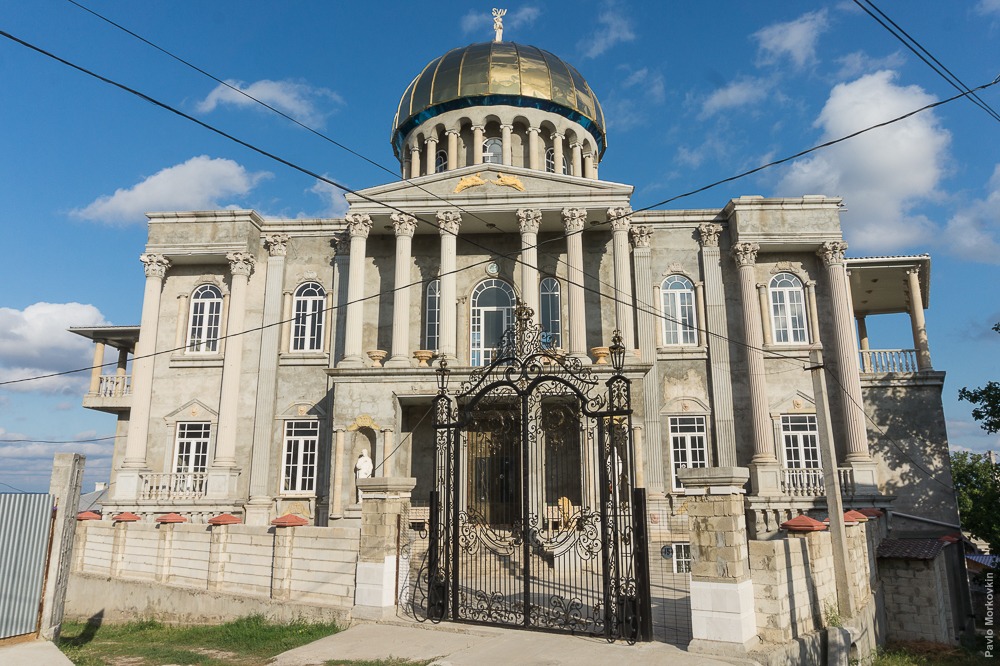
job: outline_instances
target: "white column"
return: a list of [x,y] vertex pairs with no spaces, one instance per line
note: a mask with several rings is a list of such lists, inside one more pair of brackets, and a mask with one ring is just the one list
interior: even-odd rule
[[830,292],[831,318],[833,322],[836,364],[839,369],[842,395],[840,400],[843,412],[844,432],[846,436],[847,462],[867,462],[872,459],[869,453],[857,352],[854,342],[852,314],[849,303],[848,285],[844,255],[848,245],[843,242],[827,242],[816,252],[824,261]]
[[596,176],[594,172],[594,162],[593,153],[588,152],[583,155],[583,176],[590,179],[596,179]]
[[177,324],[175,334],[175,341],[174,348],[176,353],[182,352],[186,344],[186,339],[189,313],[188,306],[188,293],[178,294],[178,309]]
[[381,477],[389,477],[394,476],[388,472],[389,460],[394,450],[394,432],[392,428],[382,428],[381,430],[383,437],[382,445],[378,452],[378,459],[374,476]]
[[539,138],[540,128],[536,127],[528,127],[528,145],[529,159],[528,168],[536,170],[540,169],[540,157],[541,157],[539,149],[540,143]]
[[512,125],[505,124],[501,125],[502,137],[502,163],[507,166],[512,165]]
[[695,301],[698,326],[697,337],[699,346],[704,347],[708,345],[707,341],[706,322],[707,320],[705,302],[705,294],[704,283],[700,281],[694,282],[695,294]]
[[420,148],[417,144],[413,144],[410,149],[411,158],[410,161],[410,178],[416,178],[420,176],[421,167]]
[[570,145],[572,152],[572,156],[571,160],[572,164],[572,175],[579,177],[583,177],[582,166],[582,144],[575,142]]
[[585,311],[582,238],[582,233],[586,223],[587,211],[582,208],[566,208],[561,211],[566,234],[568,268],[567,273],[567,288],[569,300],[569,353],[585,363],[589,362],[586,345],[586,315]]
[[411,366],[409,336],[411,319],[410,304],[412,287],[408,286],[410,281],[411,245],[416,226],[416,217],[400,212],[394,212],[391,217],[396,237],[395,272],[395,287],[393,298],[392,357],[385,363],[386,367],[407,367]]
[[103,360],[106,346],[103,341],[95,341],[94,353],[90,383],[88,395],[96,395],[99,390],[102,371]]
[[541,211],[537,209],[518,209],[517,214],[521,236],[521,299],[532,311],[533,323],[541,322],[539,310],[539,284],[537,262],[537,234],[541,219]]
[[[810,340],[813,344],[817,344],[821,341],[820,337],[819,320],[816,292],[816,283],[812,280],[805,280],[805,295],[807,302],[809,315],[810,333]],[[848,311],[852,313],[853,309],[848,300]],[[848,286],[848,299],[850,293],[849,284]]]
[[769,298],[768,285],[761,283],[757,283],[757,289],[762,326],[763,339],[765,347],[773,343],[773,337],[769,312]]
[[435,137],[431,137],[425,140],[426,160],[425,174],[430,175],[436,173],[436,167],[437,147],[438,139]]
[[479,125],[473,125],[473,159],[472,164],[477,165],[482,164],[483,156],[484,127]]
[[553,147],[554,168],[556,174],[564,175],[563,167],[564,155],[564,143],[565,135],[554,131],[551,136]]
[[751,411],[751,424],[753,435],[753,452],[752,462],[760,464],[777,464],[772,439],[766,387],[764,362],[762,349],[763,337],[758,297],[756,292],[755,263],[759,247],[757,243],[740,242],[732,247],[732,255],[738,267],[738,271],[744,327],[744,339],[747,357],[747,374]]
[[458,168],[458,145],[459,131],[455,129],[445,131],[448,141],[448,170],[453,170]]
[[335,450],[333,464],[334,477],[332,495],[332,504],[330,513],[332,517],[339,518],[343,516],[343,488],[344,472],[346,463],[343,459],[345,442],[345,431],[343,427],[337,427],[333,429],[335,441]]
[[[284,353],[290,351],[290,336],[293,323],[292,315],[293,299],[293,295],[291,291],[284,291],[282,298],[281,332],[279,344],[279,353]],[[332,321],[334,317],[332,312],[328,314],[327,319]]]
[[[124,463],[122,467],[137,469],[146,467],[146,455],[154,359],[152,355],[156,349],[156,340],[159,317],[160,301],[163,280],[170,263],[163,255],[153,254],[142,254],[139,259],[143,262],[146,277],[139,339],[136,346],[132,374],[132,402]],[[119,491],[125,490],[119,483]],[[126,497],[119,492],[119,497]],[[137,487],[130,490],[138,491]]]
[[616,327],[621,333],[624,345],[630,354],[634,354],[636,347],[634,329],[634,314],[632,292],[632,269],[629,248],[629,231],[631,224],[632,209],[628,207],[608,208],[607,217],[613,232],[614,279],[616,303]]
[[932,366],[925,321],[919,268],[912,268],[907,271],[907,282],[909,298],[911,325],[914,345],[917,352],[917,364],[918,370],[931,370]]
[[236,466],[235,454],[237,427],[241,417],[238,412],[243,349],[246,291],[249,278],[255,264],[255,258],[252,254],[244,252],[233,252],[226,254],[231,270],[231,293],[228,330],[231,337],[227,346],[223,364],[222,383],[219,407],[219,417],[214,466],[231,468]]
[[259,359],[249,490],[250,498],[246,510],[246,524],[268,525],[273,491],[269,492],[268,484],[274,428],[278,360],[281,334],[279,322],[282,312],[284,267],[289,237],[285,234],[276,233],[265,236],[264,244],[268,252],[264,294],[264,304]]
[[344,349],[344,357],[339,365],[346,367],[362,367],[364,363],[362,352],[363,314],[364,304],[363,300],[364,292],[366,241],[372,225],[370,215],[361,213],[352,213],[347,215],[348,230],[350,235],[350,249],[346,315],[346,325]]
[[437,212],[438,225],[441,238],[440,282],[440,332],[439,351],[442,356],[453,361],[457,358],[457,335],[456,314],[457,294],[456,283],[457,249],[457,236],[461,221],[461,215],[455,211],[446,210]]

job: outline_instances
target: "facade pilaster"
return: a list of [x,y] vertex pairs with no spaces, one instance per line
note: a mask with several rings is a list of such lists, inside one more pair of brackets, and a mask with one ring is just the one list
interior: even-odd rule
[[575,142],[570,145],[571,151],[572,175],[579,177],[583,177],[582,166],[582,144],[578,142]]
[[411,156],[410,161],[410,178],[416,178],[420,176],[421,166],[421,147],[417,144],[412,144],[410,151]]
[[482,164],[483,158],[484,127],[479,125],[472,125],[473,135],[473,152],[472,150],[473,159],[472,164],[477,165]]
[[763,341],[765,346],[773,344],[773,338],[769,308],[769,294],[768,285],[763,283],[757,283],[757,289],[762,326]]
[[629,233],[632,211],[631,207],[617,207],[608,209],[607,218],[613,231],[613,242],[616,327],[620,332],[625,346],[629,354],[635,355],[636,346],[633,320],[634,316],[632,292],[632,271],[629,247]]
[[[639,350],[649,350],[650,357],[642,359],[652,365],[643,378],[644,418],[644,428],[636,426],[637,442],[641,444],[643,429],[650,446],[643,447],[643,480],[650,493],[664,494],[664,478],[658,401],[660,392],[658,388],[659,382],[656,358],[657,318],[653,307],[640,308],[638,315]],[[650,244],[653,231],[650,226],[632,226],[630,230],[635,268],[636,297],[639,303],[653,304],[653,276]]]
[[410,331],[410,304],[412,287],[408,286],[410,281],[411,245],[416,226],[416,218],[411,215],[395,211],[391,216],[396,238],[395,271],[395,288],[393,295],[392,357],[386,362],[386,367],[410,367],[409,335]]
[[458,147],[459,131],[457,130],[451,129],[446,131],[446,134],[448,142],[448,170],[455,170],[458,166]]
[[426,139],[425,144],[426,159],[425,172],[428,175],[434,174],[436,171],[437,145],[439,140],[435,137],[430,137]]
[[[457,211],[446,210],[437,212],[437,218],[441,241],[440,280],[441,293],[440,302],[440,327],[439,352],[441,356],[453,360],[457,358],[457,325],[456,318],[457,296],[456,276],[457,264],[457,236],[461,223],[461,216]],[[480,147],[480,159],[482,152]]]
[[132,402],[123,468],[118,474],[116,488],[116,499],[136,499],[139,492],[139,472],[147,467],[147,441],[152,389],[152,378],[154,366],[162,286],[170,262],[165,256],[157,254],[142,254],[139,259],[143,263],[146,277],[139,337],[136,346],[132,372]]
[[508,166],[512,165],[512,125],[506,124],[501,124],[502,140],[502,164]]
[[853,324],[844,256],[847,246],[845,242],[826,242],[817,252],[825,266],[830,292],[836,363],[840,374],[840,386],[844,394],[841,400],[847,453],[846,463],[870,463],[872,459],[869,452],[860,381],[860,373],[852,328]]
[[536,127],[529,127],[527,131],[528,135],[529,168],[536,170],[540,169],[540,159],[541,157],[539,148],[541,143],[539,140],[540,128]]
[[279,323],[282,312],[284,265],[289,238],[287,234],[274,233],[264,237],[264,244],[268,254],[265,282],[263,317],[258,370],[258,386],[256,400],[251,460],[249,502],[245,508],[247,524],[268,525],[273,494],[268,492],[269,468],[273,441],[278,362],[281,336]]
[[917,367],[919,371],[932,370],[932,365],[924,314],[922,293],[919,276],[920,276],[920,268],[912,268],[907,271],[907,288],[909,297],[910,317],[914,346],[917,353]]
[[334,518],[342,518],[344,514],[343,507],[343,485],[346,463],[344,459],[345,437],[345,430],[342,426],[333,428],[335,447],[333,459],[333,487],[331,491],[331,504],[330,515]]
[[537,263],[537,234],[541,220],[541,211],[536,209],[518,209],[517,214],[521,236],[521,299],[531,309],[533,322],[537,323],[541,321],[539,310],[539,284]]
[[734,410],[733,406],[731,362],[729,352],[727,319],[719,242],[723,226],[713,223],[704,223],[699,226],[700,257],[704,282],[705,318],[700,325],[706,332],[705,336],[710,360],[712,395],[712,417],[716,448],[716,466],[731,467],[737,465]]
[[780,471],[774,449],[773,437],[769,413],[763,353],[763,340],[762,321],[756,289],[755,265],[759,247],[758,243],[740,242],[732,247],[732,256],[737,265],[744,325],[744,340],[747,357],[747,382],[751,412],[751,426],[753,438],[753,455],[751,461],[751,481],[755,493],[759,495],[780,494]]
[[350,249],[347,292],[346,321],[344,356],[339,365],[345,367],[362,367],[364,363],[362,353],[364,277],[365,269],[366,240],[373,224],[369,214],[357,213],[347,214],[348,231],[350,236]]
[[564,156],[564,142],[565,136],[557,132],[553,132],[551,135],[553,151],[554,165],[554,173],[562,175],[565,173],[563,168]]
[[586,347],[586,319],[584,294],[583,255],[582,233],[586,223],[587,211],[582,208],[565,208],[561,212],[566,233],[568,269],[567,274],[569,305],[569,353],[584,363],[590,362]]
[[583,154],[583,176],[590,179],[597,179],[594,170],[594,157],[592,153],[588,152]]

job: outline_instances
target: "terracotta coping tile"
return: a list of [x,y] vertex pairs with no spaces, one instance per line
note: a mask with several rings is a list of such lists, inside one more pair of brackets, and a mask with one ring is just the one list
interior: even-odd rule
[[79,521],[97,520],[101,520],[102,516],[92,511],[85,511],[77,514],[76,519]]
[[828,528],[821,522],[803,514],[781,524],[779,528],[792,532],[802,532],[821,531]]
[[113,517],[113,522],[137,522],[141,520],[140,516],[130,512],[123,512]]
[[156,522],[163,524],[171,524],[187,522],[187,518],[184,517],[179,514],[175,513],[170,513],[163,515],[156,518]]
[[849,510],[843,514],[846,521],[867,522],[868,518],[865,514],[858,511],[853,510]]
[[242,523],[240,518],[228,513],[223,513],[208,520],[208,525],[218,526],[238,524]]
[[856,510],[860,513],[864,515],[869,519],[874,518],[880,518],[884,516],[884,512],[876,508],[863,508]]
[[289,513],[279,517],[271,521],[271,524],[278,527],[287,527],[304,526],[309,525],[309,521],[304,518]]

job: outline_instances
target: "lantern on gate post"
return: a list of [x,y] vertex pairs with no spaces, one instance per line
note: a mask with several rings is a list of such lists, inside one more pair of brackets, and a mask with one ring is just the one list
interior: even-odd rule
[[442,395],[446,394],[448,385],[450,370],[449,371],[446,358],[442,358],[436,371],[437,375],[437,381],[439,392]]
[[612,344],[609,348],[609,354],[614,371],[619,374],[623,371],[625,352],[626,350],[619,330],[615,330],[612,339]]

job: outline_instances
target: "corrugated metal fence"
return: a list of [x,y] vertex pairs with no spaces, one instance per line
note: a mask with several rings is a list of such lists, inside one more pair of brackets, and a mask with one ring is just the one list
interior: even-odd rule
[[48,494],[0,494],[0,639],[34,632],[38,629],[39,610],[46,566],[55,497]]

